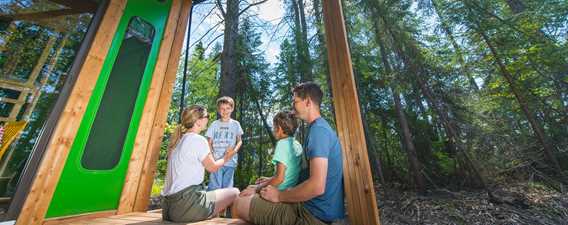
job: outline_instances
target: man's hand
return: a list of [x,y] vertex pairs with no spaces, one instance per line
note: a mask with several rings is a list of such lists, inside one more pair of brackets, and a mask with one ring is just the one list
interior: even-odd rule
[[256,191],[256,187],[258,186],[255,185],[249,185],[246,189],[241,192],[240,192],[239,196],[242,197],[251,196],[249,195],[254,195]]
[[260,193],[261,197],[268,201],[275,203],[276,203],[280,202],[279,195],[280,195],[280,191],[276,188],[270,185],[267,186],[261,189]]

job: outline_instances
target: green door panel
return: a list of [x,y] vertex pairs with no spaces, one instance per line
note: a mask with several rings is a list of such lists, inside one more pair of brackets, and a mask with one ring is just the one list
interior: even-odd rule
[[84,213],[117,209],[140,120],[155,66],[166,22],[171,5],[171,0],[162,1],[156,0],[129,0],[120,21],[109,51],[87,107],[54,194],[45,218],[74,215]]

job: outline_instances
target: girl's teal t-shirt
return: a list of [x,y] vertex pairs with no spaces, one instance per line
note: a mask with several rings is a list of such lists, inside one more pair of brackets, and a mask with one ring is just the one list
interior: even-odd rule
[[277,142],[274,155],[272,161],[275,166],[279,163],[283,163],[286,167],[284,181],[277,187],[280,191],[296,186],[298,182],[299,175],[301,168],[301,159],[303,151],[302,149],[302,145],[292,137],[290,137],[281,139]]

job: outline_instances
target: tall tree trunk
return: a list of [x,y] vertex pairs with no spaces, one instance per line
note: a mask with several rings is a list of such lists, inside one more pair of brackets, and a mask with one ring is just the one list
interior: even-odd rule
[[413,142],[412,137],[406,116],[403,111],[400,98],[400,94],[395,88],[391,88],[396,112],[400,127],[401,132],[400,133],[401,138],[403,139],[404,145],[407,151],[407,155],[409,163],[410,170],[413,175],[416,190],[420,193],[425,193],[425,186],[424,179],[421,172],[422,166],[418,159],[415,146]]
[[562,170],[554,154],[553,146],[549,143],[547,139],[543,129],[534,117],[535,114],[530,110],[528,103],[525,98],[518,89],[516,85],[513,77],[506,67],[503,61],[498,53],[496,49],[490,41],[487,35],[482,31],[478,27],[477,31],[480,35],[489,48],[492,55],[494,59],[495,63],[498,67],[501,74],[505,79],[509,85],[511,91],[514,95],[538,140],[542,146],[544,151],[544,155],[551,164],[552,168],[560,175],[563,175]]
[[[568,107],[565,106],[565,100],[562,96],[568,89],[568,83],[563,81],[562,82],[562,78],[568,75],[568,63],[563,57],[559,57],[552,61],[546,61],[545,66],[551,69],[555,76],[551,77],[555,80],[554,90],[556,96],[563,107],[562,118],[563,116],[565,120],[568,119]],[[542,27],[534,27],[532,32],[536,35],[536,40],[532,40],[533,44],[534,44],[545,46],[556,45],[556,43],[548,37],[546,35],[542,30]],[[524,12],[527,8],[522,0],[506,0],[507,4],[514,15],[517,15]],[[530,55],[528,58],[531,66],[533,70],[540,74],[544,75],[539,67],[541,67],[541,63],[535,61]],[[540,57],[547,57],[548,55],[545,51]],[[550,123],[553,127],[558,125],[558,123]],[[547,106],[546,102],[544,105]],[[541,46],[538,48],[542,48]]]
[[257,97],[255,93],[250,94],[253,98],[255,102],[255,105],[260,117],[261,117],[262,125],[269,137],[273,146],[276,146],[276,139],[273,134],[270,127],[267,122],[263,112],[262,109],[259,98]]
[[[426,65],[422,65],[423,61],[420,51],[414,42],[398,32],[393,31],[387,18],[383,15],[379,15],[385,25],[386,30],[391,37],[397,54],[402,60],[408,71],[413,77],[430,107],[442,122],[451,147],[457,154],[463,169],[467,169],[472,175],[476,184],[486,189],[486,184],[474,163],[469,157],[467,153],[459,144],[459,135],[453,121],[449,117],[445,107],[435,98],[430,88],[424,80],[423,77],[427,77],[427,73],[422,68]],[[413,59],[410,58],[412,55]]]
[[311,60],[309,53],[309,48],[307,40],[307,27],[305,15],[305,9],[303,0],[291,0],[292,5],[293,9],[295,30],[295,41],[297,52],[297,62],[300,69],[301,77],[301,82],[312,81],[313,79]]
[[224,96],[228,96],[235,99],[237,94],[236,86],[237,88],[238,78],[237,67],[236,48],[238,36],[239,10],[239,0],[228,0],[226,4],[226,11],[224,15],[225,22],[224,41],[221,62],[221,80],[219,90],[219,97]]
[[477,92],[480,90],[472,75],[468,65],[465,62],[464,58],[463,53],[454,36],[449,24],[447,20],[441,12],[439,5],[438,0],[431,0],[434,9],[436,13],[440,19],[442,29],[448,38],[454,49],[459,65],[460,63],[460,68],[461,72],[465,75],[469,82],[472,89]]
[[376,143],[375,136],[371,135],[366,116],[367,112],[368,114],[366,107],[362,107],[362,119],[365,136],[367,143],[369,155],[369,159],[371,166],[372,172],[373,170],[378,177],[381,184],[385,184],[385,180],[384,175],[382,169],[382,164],[380,160],[380,157],[378,157],[378,150],[376,149],[378,146]]
[[320,0],[313,0],[314,15],[315,19],[316,31],[316,35],[318,40],[318,44],[317,51],[319,51],[319,55],[316,58],[316,60],[321,62],[320,68],[322,72],[326,78],[327,86],[328,90],[327,93],[330,100],[331,108],[331,112],[334,119],[335,117],[335,108],[332,100],[333,98],[333,94],[331,85],[331,81],[327,56],[327,49],[325,45],[325,40],[323,28],[323,24],[322,9]]
[[[409,166],[409,171],[411,171],[412,176],[414,180],[415,188],[417,192],[422,194],[425,193],[425,185],[424,178],[421,172],[422,166],[418,159],[416,149],[412,137],[406,116],[403,111],[400,99],[400,94],[395,88],[391,88],[393,96],[394,105],[400,127],[400,131],[399,133],[402,140],[406,149]],[[393,73],[388,59],[388,55],[383,41],[380,37],[379,26],[377,21],[375,20],[374,24],[375,32],[375,41],[379,44],[379,48],[381,56],[381,59],[385,69],[384,70],[387,76]]]

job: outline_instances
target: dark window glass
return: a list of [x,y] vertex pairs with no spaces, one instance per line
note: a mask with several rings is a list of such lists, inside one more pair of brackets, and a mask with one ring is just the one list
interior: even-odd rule
[[84,168],[92,170],[106,170],[111,169],[117,165],[121,156],[125,139],[127,134],[139,89],[152,45],[152,40],[154,36],[154,29],[152,25],[144,21],[138,17],[133,17],[130,21],[125,35],[110,75],[86,145],[82,159],[82,164]]

